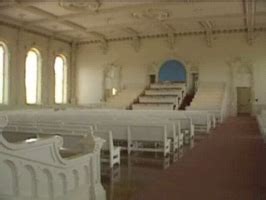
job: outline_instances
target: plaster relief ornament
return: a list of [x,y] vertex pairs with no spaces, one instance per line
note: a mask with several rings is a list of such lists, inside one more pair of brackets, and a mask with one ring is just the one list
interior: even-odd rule
[[152,19],[160,21],[163,21],[169,18],[170,16],[170,14],[168,10],[164,9],[148,9],[142,12],[136,12],[131,14],[133,18],[139,19],[144,18]]
[[96,12],[99,10],[101,4],[100,3],[98,0],[59,0],[58,5],[63,8],[68,10],[75,11],[83,11],[90,10]]
[[150,18],[152,18],[156,19],[160,21],[163,21],[169,18],[170,15],[168,11],[167,10],[155,9],[150,9],[148,10],[146,15]]

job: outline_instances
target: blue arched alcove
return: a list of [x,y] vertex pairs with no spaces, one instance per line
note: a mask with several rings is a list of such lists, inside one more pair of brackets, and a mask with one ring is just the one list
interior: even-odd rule
[[180,62],[176,60],[168,60],[162,65],[159,71],[159,81],[164,81],[181,82],[186,82],[186,70],[184,65]]

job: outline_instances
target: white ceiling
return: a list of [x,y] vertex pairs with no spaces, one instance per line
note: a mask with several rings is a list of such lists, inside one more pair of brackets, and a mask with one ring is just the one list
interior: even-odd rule
[[27,29],[36,29],[50,32],[58,37],[66,37],[71,40],[84,41],[89,41],[115,39],[130,37],[143,37],[147,36],[173,33],[207,32],[211,33],[215,30],[220,31],[238,29],[247,30],[252,38],[252,32],[257,28],[266,28],[266,1],[264,0],[197,0],[179,0],[174,1],[166,0],[154,0],[146,1],[144,0],[132,2],[129,0],[58,0],[49,1],[14,0],[2,0],[0,3],[0,21],[17,24],[22,26]]

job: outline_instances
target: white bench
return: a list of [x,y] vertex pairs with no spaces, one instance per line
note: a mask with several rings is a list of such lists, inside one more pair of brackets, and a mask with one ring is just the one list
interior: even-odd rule
[[106,141],[103,145],[102,150],[104,151],[108,151],[109,154],[107,159],[106,160],[104,156],[101,156],[101,160],[104,162],[108,162],[110,167],[113,168],[115,164],[121,165],[120,164],[120,147],[114,146],[113,138],[112,133],[111,131],[105,132],[107,131],[102,131],[94,130],[93,133],[94,136],[99,137],[105,140]]
[[[135,125],[129,127],[130,134],[130,138],[131,142],[133,145],[131,149],[131,151],[138,151],[159,152],[163,152],[165,158],[170,152],[170,150],[171,140],[167,138],[167,125],[163,126],[159,125],[155,126],[155,125],[151,126],[147,129],[147,125]],[[155,146],[152,148],[151,146],[145,147],[146,143],[150,143]]]
[[156,120],[157,121],[172,120],[179,121],[180,123],[180,128],[182,132],[186,130],[188,130],[190,134],[190,138],[194,136],[194,131],[193,127],[192,120],[189,116],[186,111],[166,111],[146,110],[140,110],[124,111],[123,110],[119,111],[92,111],[95,115],[99,114],[100,116],[103,115],[106,117],[110,116],[114,119],[123,121],[124,120],[135,120],[137,119],[145,121],[152,121]]
[[[114,139],[119,140],[129,141],[128,144],[133,144],[132,140],[129,139],[128,134],[128,130],[129,132],[132,127],[138,126],[138,124],[142,124],[142,120],[138,122],[134,121],[134,125],[129,121],[127,121],[125,126],[125,121],[121,122],[123,124],[119,124],[117,120],[112,124],[109,123],[109,127],[107,120],[105,123],[102,119],[100,127],[105,127],[106,132],[107,131],[112,130],[114,135]],[[145,131],[158,126],[158,123],[162,124],[161,126],[167,124],[168,128],[167,135],[169,139],[170,137],[172,141],[173,151],[177,150],[179,146],[183,145],[183,139],[180,135],[176,133],[176,129],[180,129],[180,125],[178,120],[174,123],[173,124],[174,120],[172,118],[172,122],[166,122],[163,124],[160,122],[156,123],[155,121],[153,124],[149,123],[149,124],[142,125],[142,129],[146,130]],[[30,127],[28,128],[33,128],[39,135],[44,134],[42,135],[49,134],[55,134],[64,136],[74,136],[78,134],[78,133],[72,126],[72,130],[64,129],[66,127],[62,126],[58,127],[53,127],[54,125],[52,121],[52,128],[47,121],[44,126],[40,121],[38,122],[37,123],[37,127],[39,128],[34,127]],[[154,139],[152,133],[150,132],[146,132],[146,136],[147,134],[149,136],[149,140],[154,143]],[[99,127],[99,124],[96,125],[96,122],[101,120],[97,120],[93,119],[95,120],[89,120],[94,123],[95,123],[95,126]],[[136,148],[130,146],[129,147],[128,146],[129,152],[136,149]],[[141,151],[145,151],[146,148],[137,148]],[[25,130],[25,132],[28,131],[33,132],[35,131],[29,130]],[[166,150],[167,152],[163,155],[169,154],[168,150]],[[85,134],[83,129],[80,133]],[[148,149],[149,152],[152,149]],[[157,152],[157,149],[153,150]],[[160,148],[158,151],[162,151]],[[31,124],[36,125],[36,123]],[[61,125],[63,123],[58,123]],[[70,140],[70,145],[72,141]],[[57,125],[55,122],[55,126]],[[19,127],[20,129],[21,131],[21,127]],[[131,137],[133,137],[131,133]]]
[[68,199],[77,196],[85,196],[90,199],[95,200],[106,200],[106,193],[101,184],[100,155],[100,151],[103,141],[102,139],[96,138],[92,141],[95,145],[83,148],[91,151],[80,152],[80,154],[61,154],[60,149],[62,146],[63,141],[61,137],[56,136],[45,138],[34,139],[13,143],[8,143],[1,133],[0,135],[0,199],[5,199],[9,200],[14,199],[18,200],[29,199],[40,199],[44,200],[57,199]]
[[[126,147],[120,147],[126,149],[127,149],[129,155],[132,151],[150,151],[154,152],[155,151],[162,152],[165,156],[170,153],[170,148],[171,142],[168,147],[168,141],[172,142],[171,141],[170,139],[167,139],[168,134],[172,134],[172,138],[177,133],[175,132],[171,132],[166,124],[160,123],[162,124],[149,123],[149,124],[141,122],[131,122],[127,121],[129,122],[111,122],[107,123],[101,122],[101,124],[97,124],[96,129],[97,130],[105,130],[103,131],[111,130],[113,134],[113,139],[117,141],[121,141],[126,142]],[[145,142],[155,143],[159,143],[163,144],[163,148],[152,149],[150,148],[139,148],[139,146],[136,147],[133,142],[142,141],[143,136],[145,138]],[[138,133],[135,131],[138,127],[140,132]],[[161,140],[159,142],[158,139],[159,135]],[[152,130],[157,130],[154,134]],[[173,123],[172,126],[176,126]],[[166,135],[166,140],[164,136],[164,135]],[[174,144],[175,147],[178,144]],[[177,140],[176,138],[175,136],[175,140]],[[156,138],[153,137],[156,136]],[[177,142],[179,141],[174,141]]]
[[[103,133],[93,130],[90,125],[83,124],[83,127],[80,127],[75,124],[76,123],[70,124],[58,121],[55,124],[54,120],[51,124],[47,121],[43,124],[40,120],[38,123],[34,122],[24,122],[26,123],[20,122],[12,122],[6,127],[5,132],[9,132],[9,135],[16,133],[22,133],[26,136],[23,137],[28,137],[35,134],[38,138],[42,137],[46,135],[59,135],[63,137],[64,143],[64,147],[67,148],[78,149],[80,141],[75,140],[76,136],[81,136],[85,137],[89,134],[96,134],[95,136],[101,137],[102,139],[106,140],[106,144],[104,144],[103,149],[109,151],[109,156],[108,161],[110,161],[110,167],[113,167],[114,164],[120,164],[120,147],[114,147],[113,145],[112,132]],[[105,162],[107,160],[103,158],[101,160]],[[14,135],[17,137],[19,135]]]
[[133,104],[132,107],[133,110],[172,110],[174,109],[174,105],[173,103],[157,104],[145,103],[147,104]]
[[[89,123],[104,121],[118,121],[122,122],[124,121],[140,119],[141,120],[147,121],[147,122],[156,120],[158,122],[170,119],[170,118],[181,121],[181,128],[179,128],[183,130],[188,129],[191,134],[192,137],[194,134],[191,127],[193,126],[192,123],[191,119],[183,114],[179,114],[182,112],[176,111],[169,112],[165,111],[137,111],[115,110],[90,110],[88,111],[73,112],[69,113],[69,112],[64,113],[64,120],[69,121],[75,121],[73,120],[79,121],[83,121],[82,123]],[[162,117],[162,113],[166,113],[163,115]],[[87,121],[89,122],[84,122]]]
[[257,120],[260,132],[262,135],[264,142],[265,144],[266,142],[266,117],[265,113],[261,113],[260,115],[257,115]]

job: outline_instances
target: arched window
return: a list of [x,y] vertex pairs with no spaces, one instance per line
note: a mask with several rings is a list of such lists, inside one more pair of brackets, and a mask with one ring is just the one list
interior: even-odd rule
[[186,69],[184,65],[180,62],[176,60],[168,60],[162,65],[159,71],[159,81],[163,81],[162,82],[166,81],[175,82],[186,82]]
[[7,103],[7,90],[8,76],[7,71],[8,73],[8,51],[6,45],[2,42],[0,40],[0,104],[4,104]]
[[61,56],[56,56],[54,65],[55,77],[55,103],[60,104],[66,103],[67,95],[67,70],[66,61],[65,57],[60,55]]
[[41,60],[39,51],[35,49],[30,49],[32,50],[28,51],[26,59],[25,79],[26,93],[26,103],[29,104],[35,104],[40,103],[40,67]]

